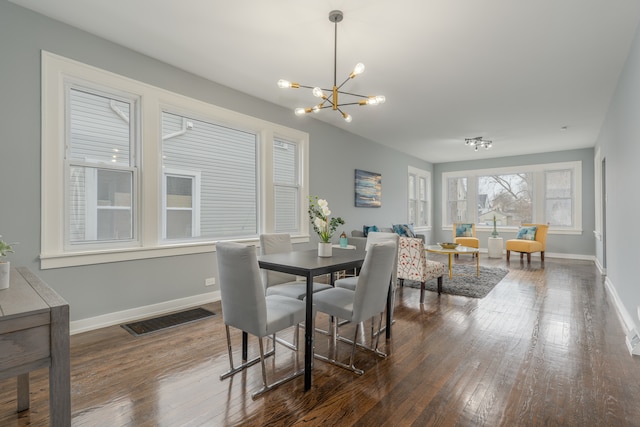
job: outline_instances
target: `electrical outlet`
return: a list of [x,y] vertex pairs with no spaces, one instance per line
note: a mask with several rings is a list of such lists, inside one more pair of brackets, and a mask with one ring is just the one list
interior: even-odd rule
[[205,281],[205,286],[211,286],[215,285],[216,281],[215,278],[206,278]]

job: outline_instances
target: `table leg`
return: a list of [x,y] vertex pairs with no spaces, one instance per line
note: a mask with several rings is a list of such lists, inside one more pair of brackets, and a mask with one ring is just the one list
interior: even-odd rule
[[311,388],[312,382],[312,365],[314,348],[313,347],[314,334],[313,303],[313,278],[309,272],[306,278],[306,306],[305,329],[305,366],[304,373],[305,381],[304,390],[307,391]]
[[248,356],[248,333],[244,331],[242,333],[242,361],[246,363]]
[[17,380],[17,411],[20,412],[29,409],[30,405],[29,394],[29,372],[24,374],[18,375]]
[[452,280],[452,253],[449,253],[448,256],[448,263],[449,275],[449,279]]
[[476,261],[477,277],[479,277],[479,253],[476,253]]
[[[392,287],[390,282],[387,300],[386,319],[386,338],[387,340],[391,338],[392,310],[393,298],[392,291],[393,293]],[[387,353],[389,353],[389,351],[387,348]]]

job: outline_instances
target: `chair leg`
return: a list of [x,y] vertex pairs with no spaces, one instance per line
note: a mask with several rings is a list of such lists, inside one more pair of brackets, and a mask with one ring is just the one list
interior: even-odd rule
[[510,250],[506,250],[506,257],[508,263],[510,260]]
[[[230,364],[230,370],[220,375],[220,380],[223,380],[249,367],[254,365],[261,361],[260,357],[255,358],[247,361],[236,367],[234,367],[230,334],[229,326],[225,324],[227,340],[229,360]],[[266,353],[263,357],[269,357],[275,354],[275,350],[273,349]]]
[[524,253],[522,252],[520,252],[520,259],[523,260]]
[[251,394],[253,399],[258,397],[266,392],[271,390],[295,378],[304,374],[304,369],[297,371],[292,374],[272,383],[273,384],[268,384],[267,380],[265,362],[264,364],[265,355],[263,345],[263,341],[261,337],[259,337],[259,347],[260,355],[259,359],[261,363],[262,371],[263,387],[259,390]]
[[438,294],[440,295],[442,292],[443,276],[439,276],[437,279],[437,286]]
[[398,279],[401,287],[405,286],[404,285],[404,279]]
[[527,263],[530,263],[531,261],[531,253],[527,253]]
[[544,262],[544,251],[541,251],[541,261]]
[[420,304],[422,304],[424,303],[425,291],[425,282],[423,281],[421,281],[420,292]]

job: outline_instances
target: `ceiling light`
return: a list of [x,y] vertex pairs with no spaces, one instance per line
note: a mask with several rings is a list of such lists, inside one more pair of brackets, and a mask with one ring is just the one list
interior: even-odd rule
[[481,147],[487,149],[491,148],[492,144],[492,141],[488,140],[484,140],[483,138],[479,136],[480,137],[470,138],[465,138],[465,144],[468,146],[474,147],[475,151],[478,151],[478,147]]
[[[334,74],[333,85],[331,89],[327,89],[314,86],[308,86],[282,79],[277,82],[278,87],[283,89],[292,88],[294,89],[303,88],[311,89],[314,96],[323,99],[320,103],[312,107],[299,107],[294,110],[295,114],[299,116],[312,112],[316,113],[323,109],[330,108],[340,113],[346,122],[351,122],[353,117],[342,111],[341,107],[353,105],[376,105],[385,103],[386,99],[383,95],[373,96],[360,95],[340,90],[349,80],[354,78],[365,70],[364,64],[358,63],[346,79],[339,86],[337,83],[337,25],[343,18],[343,13],[338,10],[334,10],[329,13],[329,20],[334,23]],[[353,97],[349,102],[340,103],[338,99],[339,95]],[[354,98],[360,98],[362,99],[352,100]]]

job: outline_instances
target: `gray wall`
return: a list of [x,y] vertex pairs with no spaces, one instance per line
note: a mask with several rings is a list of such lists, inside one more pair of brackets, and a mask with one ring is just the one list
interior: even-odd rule
[[[637,266],[639,255],[635,248],[640,237],[640,228],[636,226],[640,209],[640,196],[637,188],[640,178],[640,28],[632,44],[627,62],[622,72],[605,121],[596,144],[606,161],[606,191],[608,199],[606,210],[606,261],[607,280],[615,289],[622,303],[635,324],[638,325],[637,308],[640,303],[640,290]],[[597,254],[601,264],[603,251],[602,241],[597,240]]]
[[[290,111],[193,75],[7,2],[0,0],[0,90],[3,101],[0,105],[0,232],[5,240],[21,242],[9,259],[13,265],[27,266],[36,272],[70,303],[72,321],[206,293],[217,288],[204,288],[204,279],[215,275],[215,257],[213,253],[44,270],[39,271],[40,235],[40,146],[40,51],[44,50],[235,111],[308,132],[310,136],[310,194],[328,198],[332,210],[346,220],[346,231],[361,227],[363,223],[387,224],[406,221],[407,165],[432,171],[432,165],[315,120],[298,118]],[[383,206],[378,209],[355,208],[353,183],[355,168],[382,173],[383,183]]]
[[[443,241],[451,238],[451,230],[443,231],[441,227],[442,221],[442,214],[440,209],[442,192],[442,173],[455,171],[530,165],[560,162],[581,161],[582,165],[582,235],[554,234],[551,231],[547,238],[546,252],[551,253],[591,256],[595,254],[594,248],[595,240],[593,232],[595,228],[594,193],[594,152],[593,148],[586,149],[508,157],[473,161],[442,163],[434,165],[434,201],[438,208],[434,214],[434,237],[436,241]],[[486,247],[490,232],[477,232],[482,247]],[[501,236],[505,239],[515,238],[515,232],[511,233],[501,232]],[[461,149],[467,148],[462,145]]]

